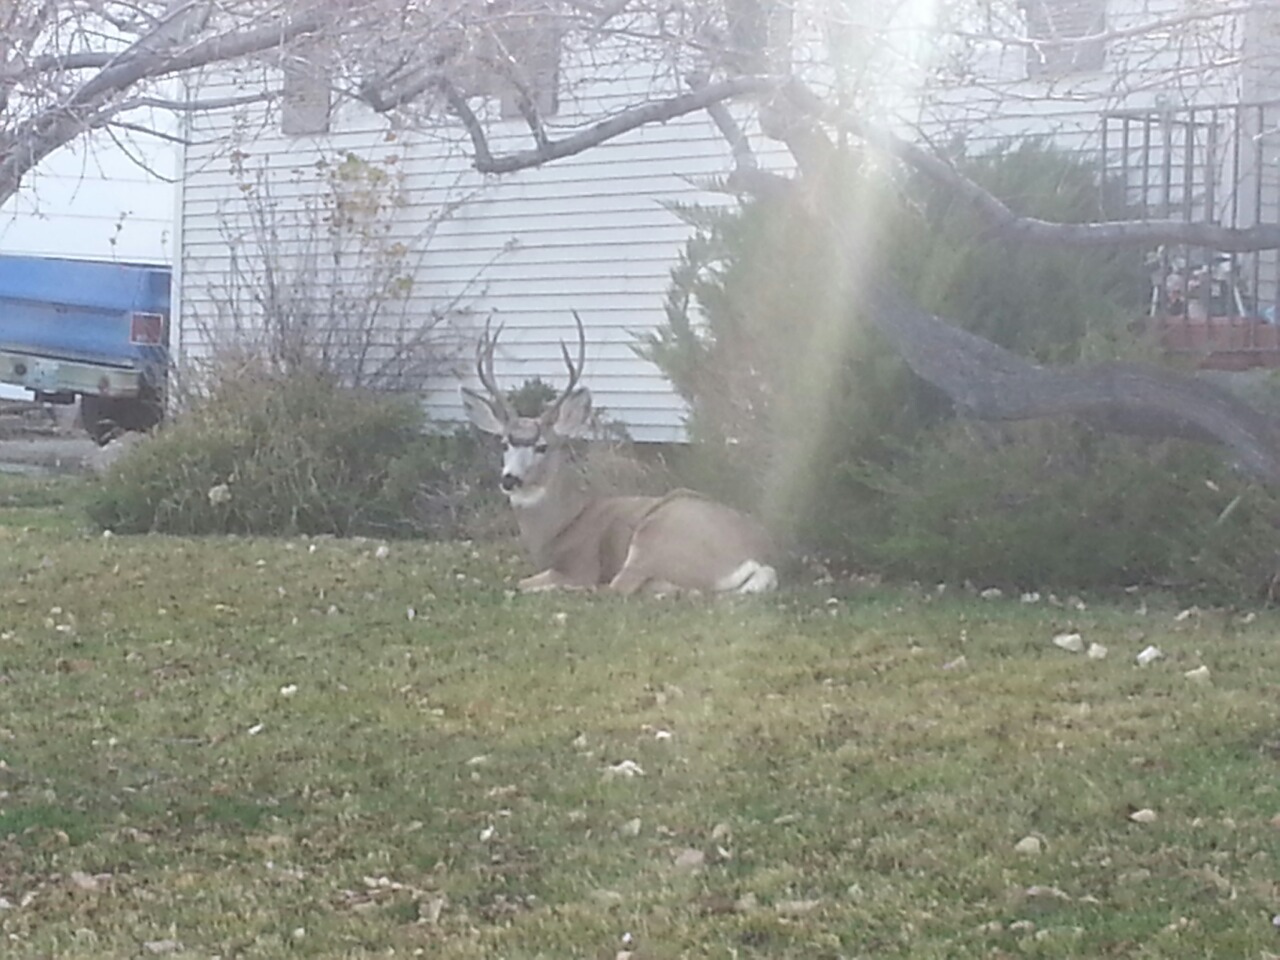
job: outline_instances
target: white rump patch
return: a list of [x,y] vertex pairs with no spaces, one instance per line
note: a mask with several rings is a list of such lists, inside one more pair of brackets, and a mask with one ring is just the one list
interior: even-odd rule
[[745,594],[765,593],[776,588],[778,583],[777,574],[773,567],[751,560],[742,562],[733,572],[717,581],[715,587],[718,592],[735,592]]

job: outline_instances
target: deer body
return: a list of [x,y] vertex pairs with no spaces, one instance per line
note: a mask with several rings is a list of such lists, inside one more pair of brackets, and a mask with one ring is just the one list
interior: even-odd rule
[[522,590],[608,588],[627,595],[639,591],[761,592],[775,588],[778,579],[769,561],[773,550],[768,535],[756,521],[738,511],[688,490],[675,490],[662,497],[591,497],[568,461],[567,440],[585,429],[590,413],[590,392],[575,388],[583,366],[586,336],[576,314],[579,337],[579,359],[576,368],[563,347],[571,384],[540,418],[518,417],[495,384],[492,367],[497,337],[486,330],[477,350],[477,371],[488,396],[463,387],[463,397],[470,419],[479,428],[504,438],[502,485],[515,511],[524,547],[541,572],[519,582]]

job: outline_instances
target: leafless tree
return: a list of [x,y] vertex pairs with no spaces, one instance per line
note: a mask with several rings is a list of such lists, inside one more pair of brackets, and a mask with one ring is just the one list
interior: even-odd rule
[[[1163,219],[1066,225],[1025,219],[959,173],[945,153],[914,136],[935,106],[963,125],[1022,104],[1147,94],[1186,99],[1275,67],[1274,32],[1280,0],[1111,4],[1125,15],[1107,18],[1100,0],[959,0],[942,5],[915,0],[675,0],[374,0],[361,4],[328,0],[133,0],[0,0],[0,202],[9,196],[34,164],[88,130],[124,123],[141,107],[200,109],[226,105],[164,96],[164,81],[211,67],[268,60],[278,67],[321,74],[337,92],[410,125],[460,123],[469,137],[474,168],[485,174],[507,174],[582,153],[643,126],[706,110],[733,146],[732,187],[745,192],[804,189],[833,151],[855,145],[887,165],[913,169],[957,194],[1011,242],[1107,245],[1189,243],[1229,252],[1280,248],[1280,226],[1263,222],[1237,227]],[[1068,412],[1094,417],[1117,428],[1209,438],[1229,446],[1239,461],[1271,481],[1280,481],[1280,440],[1266,419],[1209,386],[1167,371],[1115,366],[1069,371],[1043,370],[916,309],[879,277],[865,276],[873,318],[913,368],[975,417],[1012,419]],[[1070,67],[1100,52],[1125,62],[1101,91],[1074,83]],[[549,66],[564,73],[550,94],[573,104],[571,126],[558,119],[537,76]],[[501,115],[522,117],[528,135],[523,147],[493,136],[492,121]],[[759,135],[784,147],[790,161],[780,169],[758,160]],[[850,264],[868,262],[852,225],[845,225]],[[953,94],[961,86],[987,94],[958,102]],[[616,96],[598,97],[599,84],[614,80]],[[280,92],[263,87],[248,96],[274,99]],[[1028,72],[1042,81],[1028,93]]]

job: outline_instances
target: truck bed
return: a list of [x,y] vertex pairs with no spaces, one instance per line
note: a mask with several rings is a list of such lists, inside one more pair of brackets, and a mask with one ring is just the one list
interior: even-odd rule
[[116,263],[53,258],[0,256],[0,351],[125,368],[138,368],[164,362],[165,349],[163,328],[159,343],[134,343],[135,314],[163,318],[148,322],[168,326],[170,270],[160,265]]

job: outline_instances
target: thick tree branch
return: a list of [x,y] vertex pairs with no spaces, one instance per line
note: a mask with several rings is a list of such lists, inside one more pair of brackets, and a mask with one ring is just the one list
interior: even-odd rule
[[1155,246],[1161,244],[1190,244],[1227,252],[1241,252],[1280,248],[1280,224],[1261,224],[1246,228],[1229,228],[1212,224],[1170,220],[1142,220],[1077,223],[1061,223],[1020,216],[992,194],[958,171],[951,163],[924,148],[863,120],[848,110],[832,106],[795,80],[787,85],[787,100],[805,116],[860,139],[872,148],[907,165],[938,184],[969,205],[993,230],[1009,242],[1067,246]]
[[438,83],[445,97],[450,110],[460,119],[473,144],[475,167],[483,171],[484,166],[492,162],[492,158],[483,126],[462,95],[452,83],[443,78],[439,78]]
[[[748,137],[723,100],[707,104],[706,111],[718,130],[730,146],[732,154],[735,173],[745,173],[758,170],[758,163]],[[693,78],[690,85],[695,91],[706,87],[706,78]]]
[[109,122],[120,125],[114,118],[137,109],[151,108],[174,113],[195,113],[207,111],[226,109],[274,100],[280,96],[280,90],[265,90],[258,93],[232,97],[201,99],[185,101],[145,96],[132,98],[110,106],[86,119],[89,127],[98,127]]
[[1023,420],[1062,415],[1080,416],[1107,430],[1141,435],[1173,437],[1221,445],[1229,449],[1242,469],[1270,484],[1280,483],[1280,433],[1274,421],[1220,387],[1187,374],[1161,367],[1117,362],[1053,369],[1041,367],[920,309],[885,284],[874,282],[863,286],[872,323],[889,340],[913,372],[948,395],[962,412],[982,420]]
[[743,96],[771,94],[780,88],[778,78],[745,76],[710,84],[696,91],[626,109],[575,134],[530,149],[490,157],[486,160],[477,155],[474,165],[478,171],[488,174],[508,173],[578,154],[645,125],[665,122],[706,108],[710,105]]
[[[176,53],[156,49],[171,39],[153,31],[110,58],[107,64],[70,96],[17,124],[0,153],[0,204],[17,190],[23,176],[45,157],[95,126],[111,121],[110,98],[125,93],[141,80],[165,76],[279,47],[295,38],[319,31],[327,21],[327,15],[315,8],[291,17],[277,19],[257,28],[215,36]],[[157,30],[167,31],[173,24],[166,19]]]

